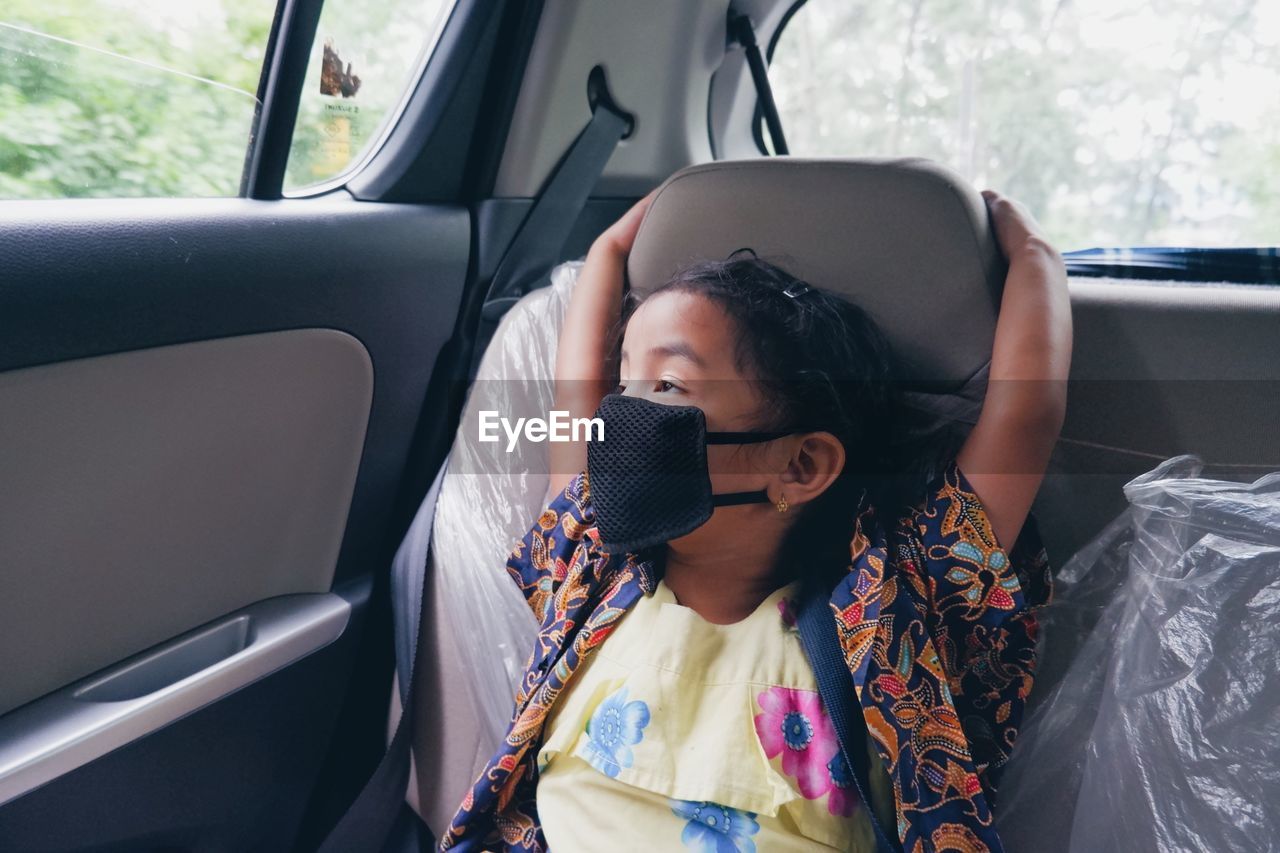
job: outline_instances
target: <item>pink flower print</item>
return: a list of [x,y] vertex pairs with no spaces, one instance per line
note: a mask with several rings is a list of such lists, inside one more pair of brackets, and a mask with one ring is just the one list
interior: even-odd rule
[[828,764],[832,755],[839,751],[835,733],[817,692],[779,687],[773,687],[758,694],[757,701],[763,712],[753,717],[758,736],[767,756],[772,759],[781,753],[783,774],[796,778],[801,795],[808,799],[820,798],[833,786]]

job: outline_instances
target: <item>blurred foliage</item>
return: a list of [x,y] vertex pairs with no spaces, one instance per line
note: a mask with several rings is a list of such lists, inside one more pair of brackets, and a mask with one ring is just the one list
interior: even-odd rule
[[1271,0],[915,0],[892,4],[864,0],[810,0],[795,15],[776,45],[770,72],[792,155],[807,156],[924,156],[946,164],[979,186],[995,188],[1026,203],[1063,250],[1098,245],[1278,245],[1280,235],[1280,5]]
[[256,108],[255,94],[274,7],[272,0],[220,0],[213,14],[155,20],[130,3],[5,0],[0,23],[0,95],[0,198],[31,198],[159,196],[236,196]]

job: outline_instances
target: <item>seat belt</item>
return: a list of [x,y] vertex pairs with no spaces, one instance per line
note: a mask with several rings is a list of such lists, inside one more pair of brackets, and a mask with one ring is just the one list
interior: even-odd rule
[[900,846],[890,842],[879,822],[869,796],[869,764],[866,747],[866,726],[856,695],[855,685],[846,663],[836,630],[834,619],[827,594],[810,595],[796,617],[802,644],[816,677],[820,696],[834,727],[842,754],[851,770],[855,787],[870,819],[876,838],[877,853],[898,853]]
[[635,121],[614,104],[604,83],[603,71],[597,66],[589,77],[588,88],[593,104],[592,117],[574,141],[539,195],[494,273],[483,304],[481,322],[469,375],[474,377],[481,357],[501,317],[558,263],[568,237],[588,198],[619,142],[629,134]]
[[397,671],[402,710],[396,729],[382,759],[354,801],[317,849],[319,853],[377,853],[381,850],[404,803],[409,779],[413,710],[413,677],[422,613],[427,562],[408,559],[410,553],[428,553],[435,511],[448,463],[447,458],[440,468],[392,565],[391,588]]
[[730,41],[743,47],[748,65],[758,97],[758,105],[768,128],[774,145],[774,156],[788,155],[789,151],[769,79],[766,64],[757,42],[753,23],[748,15],[738,13],[732,3],[729,8],[727,29]]

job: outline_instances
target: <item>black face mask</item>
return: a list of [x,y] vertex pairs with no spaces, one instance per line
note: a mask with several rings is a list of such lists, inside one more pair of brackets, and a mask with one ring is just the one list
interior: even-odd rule
[[795,432],[707,432],[704,412],[697,407],[665,405],[613,393],[604,398],[595,415],[603,421],[603,439],[588,442],[588,476],[590,497],[601,542],[609,553],[633,553],[687,534],[709,520],[716,506],[771,502],[765,491],[712,494],[706,450],[708,444],[742,444],[768,441]]

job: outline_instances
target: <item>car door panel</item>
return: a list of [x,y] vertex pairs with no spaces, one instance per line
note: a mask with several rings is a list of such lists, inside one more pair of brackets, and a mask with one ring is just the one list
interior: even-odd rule
[[[83,851],[229,853],[233,851],[285,851],[291,849],[338,716],[343,674],[351,669],[358,637],[353,623],[335,642],[145,737],[139,738],[0,807],[0,849],[36,853],[67,853]],[[356,613],[367,605],[367,588],[351,602]]]
[[355,337],[330,329],[300,329],[215,339],[69,361],[0,373],[0,485],[0,565],[22,566],[23,578],[11,577],[17,594],[0,599],[0,670],[9,674],[0,685],[0,714],[83,676],[232,610],[278,595],[329,590],[359,461],[374,386],[369,354]]
[[0,370],[178,343],[293,328],[331,328],[349,333],[368,349],[375,376],[374,400],[369,414],[365,456],[356,479],[349,523],[334,574],[343,579],[365,571],[369,542],[382,537],[381,521],[394,497],[385,487],[402,473],[400,466],[424,400],[422,394],[437,354],[452,333],[469,259],[469,213],[462,207],[319,200],[266,202],[238,199],[180,200],[143,199],[123,201],[0,202],[0,269]]
[[[437,356],[453,334],[471,255],[471,215],[461,206],[358,202],[339,196],[269,202],[240,199],[0,201],[0,502],[0,542],[6,590],[0,618],[0,850],[279,850],[291,847],[358,680],[353,662],[382,649],[385,597],[374,594],[397,543],[393,519],[416,429],[433,414],[426,390]],[[355,700],[385,709],[384,693]]]

